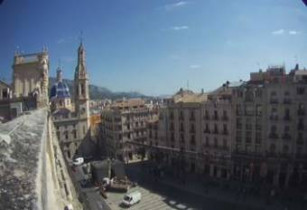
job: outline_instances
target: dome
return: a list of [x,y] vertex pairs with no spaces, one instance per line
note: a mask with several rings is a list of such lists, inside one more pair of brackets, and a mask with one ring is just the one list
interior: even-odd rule
[[51,88],[50,94],[50,98],[51,100],[57,98],[59,99],[70,98],[70,94],[68,85],[67,84],[62,82],[62,81],[55,83]]

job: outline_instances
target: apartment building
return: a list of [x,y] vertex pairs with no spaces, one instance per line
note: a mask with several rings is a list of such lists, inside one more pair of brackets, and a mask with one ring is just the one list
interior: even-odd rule
[[[283,66],[273,66],[264,71],[251,73],[249,81],[227,82],[216,90],[206,94],[196,94],[190,91],[181,90],[168,100],[166,106],[160,114],[159,120],[154,122],[150,128],[153,134],[158,133],[158,139],[154,138],[150,140],[155,147],[150,157],[160,163],[167,163],[176,169],[192,172],[218,178],[239,180],[244,182],[264,184],[268,186],[289,187],[301,186],[307,182],[307,135],[306,131],[307,83],[307,71],[299,69],[298,65],[287,74]],[[163,138],[159,139],[159,133]]]
[[232,98],[232,88],[238,84],[226,82],[223,86],[212,92],[208,94],[208,97],[206,101],[204,101],[201,107],[202,111],[202,129],[203,133],[202,138],[201,153],[205,157],[200,165],[204,174],[208,176],[220,178],[227,179],[229,178],[232,172],[232,163],[231,159],[232,145],[233,125]]
[[148,136],[151,143],[151,149],[150,158],[161,165],[159,166],[165,166],[172,165],[175,174],[179,175],[179,176],[188,171],[195,172],[199,172],[200,168],[197,163],[201,163],[199,153],[201,149],[202,139],[201,123],[202,119],[202,109],[200,108],[202,103],[207,97],[207,95],[203,93],[197,94],[192,92],[192,91],[180,89],[172,98],[165,100],[165,107],[160,108],[158,121],[154,121],[149,127],[149,131],[153,134]]
[[128,161],[134,158],[135,155],[140,154],[144,152],[143,145],[147,145],[147,122],[154,117],[154,112],[146,106],[145,101],[141,99],[131,99],[127,100],[121,100],[115,102],[109,106],[104,108],[102,112],[102,139],[100,143],[101,148],[106,148],[106,154],[103,154],[106,156],[119,158],[121,160]]
[[235,124],[235,134],[233,140],[234,149],[233,152],[233,159],[234,169],[233,174],[235,178],[244,181],[249,181],[258,182],[281,187],[296,186],[307,180],[306,149],[307,138],[304,130],[306,122],[305,111],[307,94],[305,92],[307,85],[307,71],[303,70],[299,70],[298,66],[287,75],[284,66],[274,66],[269,68],[264,72],[260,71],[255,73],[251,73],[250,80],[238,87],[234,90]]

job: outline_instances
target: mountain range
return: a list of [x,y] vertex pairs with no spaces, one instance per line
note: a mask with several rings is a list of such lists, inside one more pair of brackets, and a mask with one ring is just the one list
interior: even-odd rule
[[[113,99],[132,98],[152,98],[149,96],[147,96],[138,92],[133,91],[129,92],[114,92],[110,90],[107,88],[94,85],[90,84],[89,87],[90,98],[95,100],[96,99],[110,99],[115,100]],[[63,79],[63,82],[67,84],[69,88],[71,96],[72,95],[73,95],[74,88],[73,87],[73,81],[68,79]],[[49,88],[54,84],[56,83],[56,78],[52,77],[50,77],[49,80]]]

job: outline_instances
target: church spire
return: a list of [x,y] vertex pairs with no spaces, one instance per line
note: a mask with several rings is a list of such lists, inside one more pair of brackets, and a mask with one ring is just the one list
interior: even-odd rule
[[85,50],[82,42],[81,40],[80,45],[78,49],[78,61],[75,73],[75,77],[83,78],[87,77],[86,67],[85,60]]
[[60,67],[58,67],[57,70],[57,82],[62,82],[62,71]]

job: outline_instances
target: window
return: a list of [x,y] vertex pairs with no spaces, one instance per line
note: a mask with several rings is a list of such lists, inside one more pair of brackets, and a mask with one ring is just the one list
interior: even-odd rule
[[217,120],[218,120],[218,113],[216,109],[214,112],[214,119]]
[[236,125],[238,129],[241,129],[242,127],[242,119],[241,118],[237,118],[236,121]]
[[181,133],[180,135],[180,139],[181,143],[184,143],[184,134]]
[[206,137],[205,141],[205,145],[208,146],[209,146],[209,137]]
[[195,115],[193,110],[191,111],[190,112],[190,120],[193,120],[191,121],[195,120]]
[[218,134],[218,128],[217,124],[214,124],[214,133],[217,134]]
[[195,145],[195,135],[191,135],[190,143],[191,145]]
[[75,129],[73,132],[74,139],[75,138],[76,140],[77,136],[77,133]]
[[298,87],[297,90],[297,94],[299,95],[303,95],[305,92],[305,88],[303,87]]
[[217,138],[214,138],[214,147],[217,148],[218,146],[218,142]]
[[223,148],[226,149],[227,149],[227,140],[225,139],[223,139]]
[[275,144],[271,144],[270,147],[270,151],[271,153],[275,153],[276,148]]
[[180,131],[183,132],[184,130],[184,128],[183,123],[180,123]]
[[256,134],[256,144],[261,144],[261,134],[262,133],[258,132]]
[[237,131],[236,134],[236,140],[237,142],[241,142],[242,140],[241,132],[239,131]]
[[192,124],[190,126],[190,131],[191,133],[195,133],[195,126],[196,125]]
[[251,143],[252,139],[252,132],[251,131],[247,131],[245,134],[246,143]]
[[271,131],[272,133],[276,133],[277,129],[278,128],[274,125],[271,126]]
[[262,91],[259,89],[257,89],[255,94],[257,98],[258,97],[262,97]]
[[4,99],[9,98],[8,95],[8,91],[7,90],[3,90],[2,93],[3,100]]
[[253,115],[254,113],[254,109],[253,105],[246,105],[245,108],[245,114],[248,115]]
[[257,116],[261,116],[262,114],[262,105],[258,105],[260,104],[256,105],[256,114]]
[[241,115],[242,114],[242,110],[241,105],[236,105],[236,111],[237,115]]
[[185,119],[184,118],[184,116],[183,111],[180,111],[179,118],[181,120]]
[[81,84],[81,95],[84,96],[85,96],[85,85],[83,84]]

